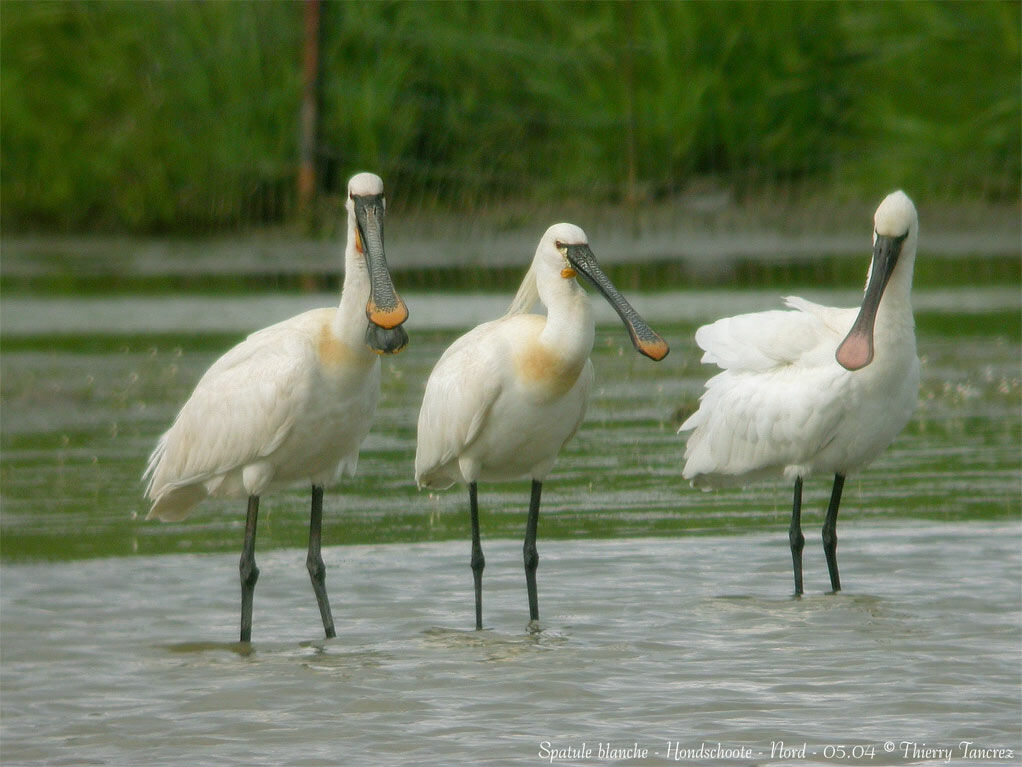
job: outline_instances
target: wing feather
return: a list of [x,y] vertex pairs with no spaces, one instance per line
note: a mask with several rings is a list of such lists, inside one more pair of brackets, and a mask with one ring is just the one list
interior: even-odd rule
[[701,362],[715,364],[724,369],[756,371],[763,371],[802,361],[808,355],[815,355],[821,348],[832,345],[831,354],[851,326],[856,313],[856,309],[838,309],[822,306],[792,295],[784,300],[791,310],[775,310],[745,314],[724,318],[699,328],[695,335],[696,342],[705,352]]
[[478,436],[494,403],[500,394],[502,377],[492,375],[492,366],[498,363],[499,355],[495,353],[495,326],[501,319],[479,325],[456,340],[443,354],[428,378],[418,420],[415,465],[416,482],[420,487],[445,488],[457,481],[459,473],[454,465],[460,455]]
[[805,462],[831,440],[845,414],[839,388],[848,385],[848,379],[832,359],[847,312],[855,310],[829,309],[798,298],[786,299],[794,311],[777,310],[727,317],[697,330],[696,341],[706,352],[702,361],[719,365],[723,370],[708,380],[697,411],[684,422],[678,431],[691,431],[685,451],[684,477],[703,487],[738,484]]
[[308,395],[314,350],[303,330],[304,314],[253,334],[218,359],[204,374],[168,431],[161,436],[144,475],[148,482],[147,494],[155,504],[149,516],[159,515],[158,507],[163,496],[174,491],[212,481],[273,453],[288,436]]

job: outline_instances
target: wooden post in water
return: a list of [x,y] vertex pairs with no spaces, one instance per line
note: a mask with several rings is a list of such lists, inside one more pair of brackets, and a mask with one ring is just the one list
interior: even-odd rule
[[621,62],[624,131],[626,166],[626,204],[630,219],[633,236],[638,236],[640,228],[638,213],[639,193],[637,180],[636,117],[634,98],[635,83],[634,60],[636,42],[635,37],[635,8],[629,1],[618,6],[623,14],[623,34],[625,39],[621,47],[623,54]]
[[316,191],[316,174],[315,170],[317,139],[319,76],[320,4],[320,0],[305,0],[303,6],[304,22],[303,65],[302,69],[303,85],[300,119],[300,160],[297,184],[299,215],[307,221]]

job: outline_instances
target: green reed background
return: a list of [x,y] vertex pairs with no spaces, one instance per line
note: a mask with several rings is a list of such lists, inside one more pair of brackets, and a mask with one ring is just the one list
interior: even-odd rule
[[[325,2],[322,7],[317,165],[320,206],[334,204],[350,171],[367,168],[379,171],[407,209],[474,209],[524,198],[638,204],[708,185],[744,195],[821,193],[834,199],[873,199],[891,187],[906,186],[917,199],[1017,200],[1020,174],[1020,4],[1016,2],[426,2]],[[226,229],[296,222],[303,4],[288,2],[77,2],[5,3],[0,14],[0,190],[4,230],[169,232],[208,233]]]

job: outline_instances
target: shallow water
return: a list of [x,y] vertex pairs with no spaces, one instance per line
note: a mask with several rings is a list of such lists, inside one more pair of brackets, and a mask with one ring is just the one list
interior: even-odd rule
[[[331,547],[324,552],[339,637],[324,641],[301,550],[261,553],[252,647],[229,643],[237,622],[237,558],[226,554],[109,558],[75,562],[7,564],[3,574],[3,760],[5,764],[376,765],[437,764],[539,764],[584,743],[593,750],[590,758],[554,760],[562,764],[669,764],[679,748],[745,747],[746,758],[680,761],[719,764],[944,763],[904,756],[902,742],[957,750],[953,764],[1015,763],[1015,759],[962,760],[959,743],[1020,753],[1019,523],[909,524],[850,519],[842,531],[841,560],[846,592],[822,594],[823,556],[814,539],[806,549],[809,594],[791,599],[786,535],[775,533],[652,539],[540,541],[541,632],[529,633],[519,543],[487,541],[483,632],[472,631],[471,579],[466,542]],[[647,758],[599,758],[599,746],[648,748]],[[805,757],[770,755],[778,740],[789,747],[807,744]]]
[[[145,320],[167,315],[168,298],[135,299],[127,315],[116,305],[107,314],[97,300],[70,302],[74,309],[50,315],[50,301],[25,299],[3,342],[2,519],[4,559],[51,558],[238,550],[244,516],[243,502],[208,501],[183,524],[146,523],[140,476],[158,435],[168,426],[206,367],[244,334],[224,327],[225,315],[240,327],[258,327],[307,307],[308,299],[295,295],[268,308],[264,297],[233,301],[234,310],[218,315],[215,300],[179,319],[180,329]],[[712,302],[702,292],[636,296],[636,305],[672,344],[672,354],[657,364],[634,353],[620,324],[601,322],[593,355],[596,380],[586,420],[544,486],[543,533],[545,537],[639,536],[786,526],[791,488],[776,484],[710,494],[695,492],[679,479],[684,442],[675,429],[694,408],[711,369],[701,364],[692,336],[695,325],[719,315],[779,304],[776,292],[718,292]],[[842,514],[951,520],[1019,517],[1019,291],[986,288],[956,291],[920,291],[916,299],[923,373],[919,408],[911,423],[869,470],[848,480]],[[324,540],[333,544],[461,539],[466,530],[464,492],[418,493],[412,480],[415,422],[428,370],[461,329],[451,327],[452,313],[469,323],[499,313],[506,300],[492,296],[446,297],[412,295],[412,342],[404,353],[384,361],[383,387],[375,425],[363,447],[357,478],[327,491]],[[261,506],[259,549],[304,545],[309,491],[299,486],[267,497]],[[520,536],[529,488],[519,482],[487,485],[480,490],[484,529],[492,537]],[[829,488],[825,478],[806,483],[807,525],[819,519]],[[815,291],[809,296],[833,303],[851,302],[846,292]],[[29,330],[49,317],[63,329]],[[680,313],[692,322],[669,321]]]
[[[375,427],[364,445],[357,478],[327,492],[323,539],[338,639],[324,642],[304,564],[309,492],[300,486],[263,499],[256,552],[260,567],[253,647],[234,645],[238,615],[237,563],[245,511],[237,502],[208,502],[182,524],[147,523],[139,478],[149,451],[205,368],[245,332],[329,299],[301,297],[183,301],[159,297],[108,300],[31,297],[4,301],[0,548],[0,760],[5,764],[541,764],[777,763],[944,764],[925,748],[952,748],[955,764],[1018,763],[1022,708],[1020,568],[1020,293],[1012,287],[916,291],[916,313],[923,374],[918,412],[887,452],[846,486],[839,527],[844,594],[829,595],[818,531],[830,483],[824,478],[805,483],[806,598],[792,600],[787,531],[791,488],[779,483],[704,495],[682,483],[679,423],[694,407],[708,373],[691,339],[694,326],[715,316],[776,306],[783,291],[706,291],[636,296],[635,304],[672,343],[672,355],[657,365],[633,353],[620,326],[603,313],[593,357],[597,377],[586,421],[545,485],[539,538],[541,633],[529,633],[520,551],[529,488],[522,482],[482,486],[486,631],[474,633],[464,492],[418,493],[411,482],[415,419],[427,371],[462,327],[501,312],[507,298],[406,296],[416,319],[408,351],[384,362],[384,384]],[[1012,758],[960,758],[963,740],[985,749],[1014,749]],[[798,291],[818,301],[852,304],[854,291]],[[600,756],[599,746],[648,748],[647,757]],[[742,756],[710,759],[697,750],[719,744]],[[806,748],[805,755],[778,752],[778,743]]]

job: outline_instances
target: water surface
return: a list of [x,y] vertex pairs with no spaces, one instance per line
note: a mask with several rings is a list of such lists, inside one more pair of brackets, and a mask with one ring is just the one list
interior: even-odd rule
[[[473,632],[465,492],[419,493],[412,482],[415,419],[426,375],[442,351],[467,325],[502,312],[507,297],[410,295],[412,344],[385,363],[380,408],[354,480],[327,491],[324,554],[339,637],[325,642],[304,565],[309,493],[300,486],[268,496],[261,505],[254,644],[239,647],[237,564],[245,510],[237,501],[208,501],[182,524],[147,523],[139,478],[149,452],[207,366],[247,332],[330,297],[246,298],[4,297],[0,553],[0,757],[4,764],[136,765],[539,764],[589,746],[593,756],[553,760],[562,764],[665,764],[704,745],[747,749],[747,755],[713,764],[944,764],[925,749],[956,748],[964,741],[1014,754],[980,763],[1018,763],[1022,708],[1019,295],[1017,286],[916,291],[922,373],[918,413],[870,469],[848,479],[839,524],[843,593],[831,596],[818,536],[830,478],[806,482],[806,598],[792,599],[787,530],[791,489],[781,482],[706,495],[679,479],[684,443],[675,427],[694,409],[708,373],[691,339],[696,325],[719,315],[778,306],[782,290],[639,294],[634,303],[672,343],[671,356],[657,365],[635,354],[613,317],[602,313],[593,356],[597,377],[586,421],[545,484],[540,530],[540,633],[529,633],[520,548],[529,490],[525,481],[484,485],[480,494],[486,560],[484,632]],[[622,750],[637,745],[649,750],[645,758],[599,757],[599,745]],[[805,292],[827,303],[854,304],[854,290]],[[806,754],[780,754],[779,742]]]
[[[1019,562],[1017,523],[905,523],[852,518],[843,528],[840,549],[846,592],[823,594],[826,570],[815,535],[806,548],[807,596],[790,598],[790,566],[784,532],[699,537],[540,541],[541,633],[526,631],[527,607],[518,541],[487,541],[483,632],[474,632],[467,542],[340,546],[324,551],[339,636],[325,641],[300,549],[261,553],[252,647],[231,644],[237,621],[237,557],[226,554],[107,558],[74,562],[7,564],[3,574],[3,759],[5,764],[291,765],[542,764],[541,751],[602,743],[649,748],[647,759],[565,759],[561,764],[669,764],[668,743],[687,750],[717,744],[748,748],[753,758],[713,760],[718,764],[933,763],[884,751],[884,743],[916,742],[955,748],[962,741],[1020,752]],[[807,744],[806,759],[770,759],[771,743]],[[875,752],[874,758],[825,759],[837,745]]]
[[[209,364],[245,334],[241,328],[260,327],[309,306],[308,297],[271,300],[258,296],[226,302],[233,308],[220,315],[216,298],[188,304],[193,311],[170,314],[166,297],[114,301],[106,309],[98,299],[65,302],[62,314],[49,299],[24,299],[3,346],[2,527],[4,559],[47,558],[238,550],[244,514],[243,502],[208,501],[182,524],[146,523],[140,476],[153,446]],[[791,488],[776,483],[711,494],[695,492],[680,478],[684,442],[675,429],[694,408],[712,367],[701,365],[692,337],[695,325],[718,315],[779,305],[777,291],[721,291],[710,297],[702,292],[638,295],[634,302],[673,346],[669,357],[657,364],[635,353],[609,309],[598,302],[601,320],[593,356],[597,376],[585,424],[565,450],[544,488],[543,533],[545,537],[639,536],[786,526]],[[848,479],[841,515],[947,520],[1019,517],[1019,291],[1006,288],[923,291],[916,298],[923,373],[919,408],[911,423],[869,470]],[[507,297],[412,295],[411,345],[401,355],[385,359],[381,399],[374,428],[364,444],[357,477],[327,491],[324,539],[331,543],[446,540],[465,536],[464,492],[419,493],[412,478],[416,418],[427,373],[447,345],[469,324],[503,312]],[[259,548],[304,545],[309,490],[297,487],[266,497],[261,507]],[[527,483],[486,484],[480,495],[486,533],[495,536],[520,536],[528,497]],[[807,525],[819,520],[829,487],[825,479],[806,483]],[[837,305],[855,302],[847,291],[814,291],[808,296]],[[61,333],[46,324],[61,319]]]

